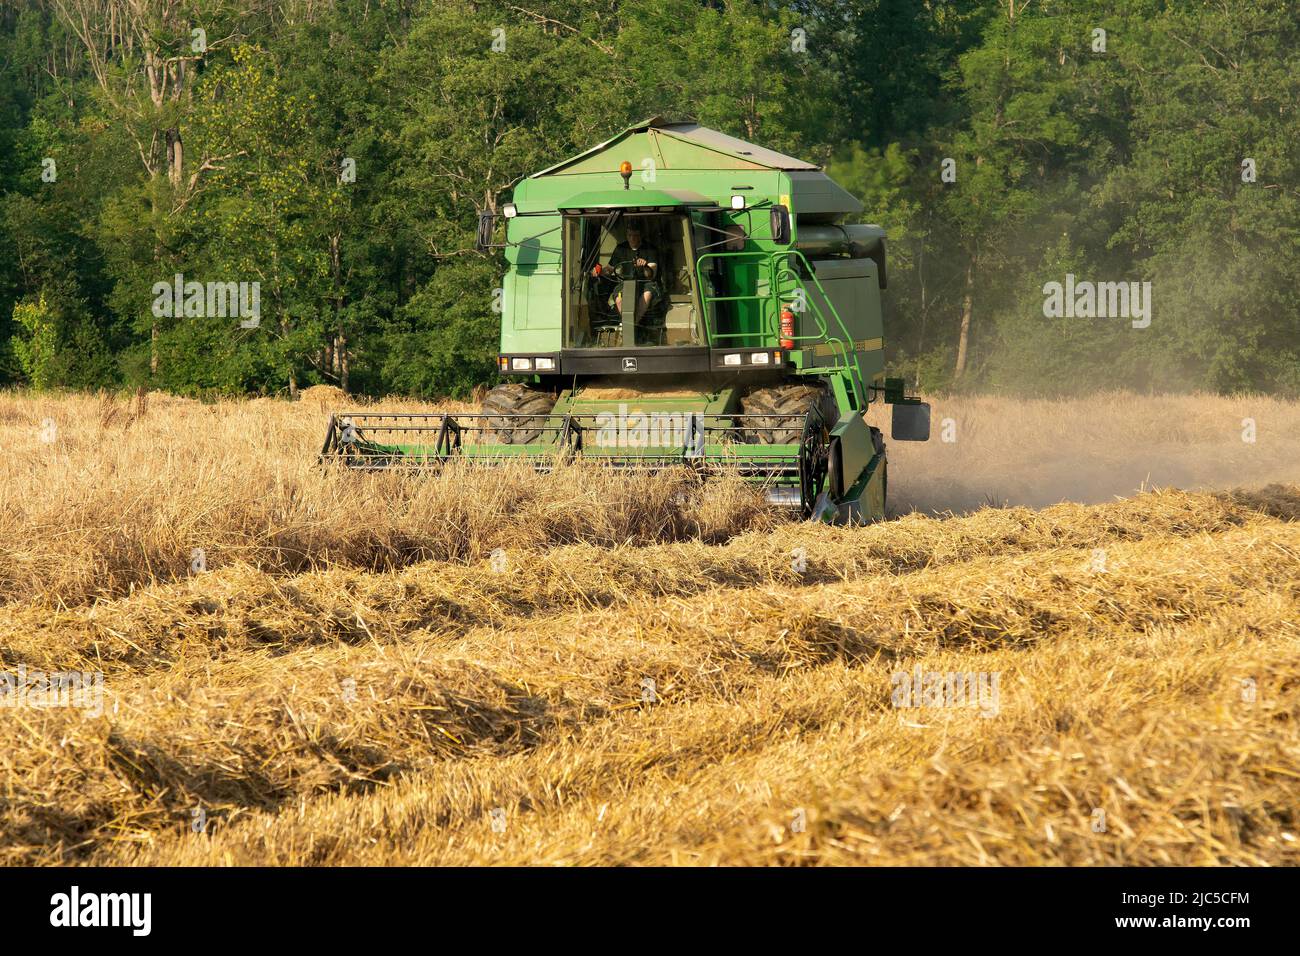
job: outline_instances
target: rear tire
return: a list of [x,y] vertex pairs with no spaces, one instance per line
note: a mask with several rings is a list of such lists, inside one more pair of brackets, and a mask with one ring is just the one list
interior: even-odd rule
[[[799,382],[792,382],[753,390],[741,399],[742,414],[762,416],[771,415],[794,415],[805,416],[815,407],[820,407],[825,425],[828,431],[838,422],[839,409],[828,388],[823,384],[810,384]],[[760,418],[748,423],[752,431],[747,431],[747,437],[762,444],[790,444],[800,442],[803,436],[803,421]]]
[[485,423],[484,441],[505,444],[526,444],[534,441],[538,438],[555,403],[555,398],[552,394],[534,389],[520,383],[506,383],[493,388],[484,399],[481,408],[482,414],[509,416],[529,415],[538,417],[519,421],[506,418],[490,418]]

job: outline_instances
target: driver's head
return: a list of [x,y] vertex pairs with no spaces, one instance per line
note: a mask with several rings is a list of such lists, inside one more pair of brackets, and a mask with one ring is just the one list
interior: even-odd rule
[[640,246],[642,236],[641,230],[638,224],[629,224],[626,234],[628,245],[635,249]]

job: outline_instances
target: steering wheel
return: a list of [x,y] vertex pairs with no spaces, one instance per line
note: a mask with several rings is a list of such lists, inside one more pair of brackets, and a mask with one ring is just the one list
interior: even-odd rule
[[592,277],[600,278],[610,282],[619,282],[644,279],[645,277],[638,274],[640,270],[633,260],[623,260],[616,266],[597,263],[592,270]]

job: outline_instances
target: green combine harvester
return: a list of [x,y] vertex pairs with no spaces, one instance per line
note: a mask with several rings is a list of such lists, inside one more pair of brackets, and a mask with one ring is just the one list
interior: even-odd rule
[[525,459],[541,470],[576,457],[639,470],[686,467],[705,475],[733,473],[762,487],[769,501],[820,521],[875,521],[885,516],[886,460],[884,437],[862,417],[873,400],[892,404],[892,438],[920,442],[929,438],[929,406],[904,394],[903,381],[884,378],[881,290],[886,286],[885,234],[879,226],[839,223],[863,207],[816,166],[703,127],[654,119],[637,124],[597,147],[520,181],[510,202],[479,217],[479,248],[496,248],[498,218],[506,221],[500,374],[506,381],[489,392],[479,414],[343,412],[331,416],[321,458],[358,469],[435,468],[458,458],[493,463]]

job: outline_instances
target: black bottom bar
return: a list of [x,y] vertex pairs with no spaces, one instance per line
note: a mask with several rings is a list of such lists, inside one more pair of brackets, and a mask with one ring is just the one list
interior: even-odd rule
[[40,936],[136,942],[144,897],[117,903],[139,903],[118,926],[54,926],[51,921],[69,923],[74,885],[80,914],[89,914],[87,898],[98,894],[148,894],[148,938],[168,946],[197,939],[254,941],[261,952],[272,946],[322,944],[337,953],[341,946],[412,937],[481,939],[498,944],[546,940],[545,948],[587,939],[646,949],[687,931],[695,949],[704,941],[727,941],[729,951],[750,940],[770,951],[774,934],[807,944],[823,936],[908,944],[920,952],[955,943],[981,950],[1016,943],[1131,941],[1133,945],[1182,946],[1196,938],[1228,952],[1262,930],[1276,934],[1292,926],[1289,910],[1297,885],[1296,870],[841,869],[387,870],[117,870],[72,869],[0,870],[0,906],[4,910],[6,944]]

